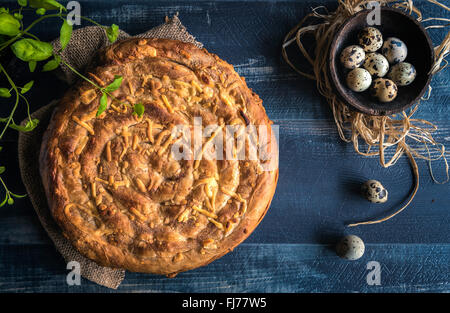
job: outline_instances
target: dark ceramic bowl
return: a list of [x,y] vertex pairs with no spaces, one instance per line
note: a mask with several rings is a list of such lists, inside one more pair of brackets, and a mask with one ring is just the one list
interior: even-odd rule
[[[408,108],[418,101],[425,94],[432,76],[428,74],[432,66],[434,58],[434,51],[432,43],[426,31],[421,24],[409,15],[400,10],[391,8],[381,8],[381,25],[373,25],[381,31],[384,39],[391,37],[396,37],[402,40],[406,45],[408,49],[408,54],[405,62],[411,63],[416,68],[417,74],[416,78],[410,85],[399,88],[397,97],[391,102],[387,103],[379,102],[376,98],[372,97],[368,91],[357,93],[348,88],[346,84],[346,75],[348,71],[340,63],[340,54],[344,48],[350,45],[358,44],[358,40],[357,36],[360,30],[369,26],[366,19],[367,15],[370,11],[366,10],[359,12],[346,21],[338,30],[331,44],[328,62],[328,69],[335,88],[340,98],[352,108],[361,112],[372,115],[388,115],[400,112]],[[376,52],[381,53],[381,49]]]

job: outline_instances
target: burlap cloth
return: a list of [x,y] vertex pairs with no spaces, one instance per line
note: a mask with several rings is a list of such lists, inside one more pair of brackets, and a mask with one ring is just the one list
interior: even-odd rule
[[[105,287],[117,289],[126,275],[124,270],[102,267],[81,255],[62,234],[60,229],[53,219],[50,212],[39,172],[38,163],[39,152],[43,134],[47,128],[53,109],[59,102],[56,100],[32,113],[32,117],[40,120],[39,124],[33,131],[19,134],[18,147],[19,163],[22,180],[26,188],[27,192],[41,223],[54,243],[57,249],[62,255],[66,262],[75,261],[79,262],[82,276],[87,279]],[[61,56],[65,61],[78,70],[83,71],[89,63],[96,51],[108,45],[109,42],[103,29],[96,26],[75,29],[70,42]],[[170,19],[166,17],[165,23],[135,37],[146,38],[166,38],[189,42],[202,47],[201,43],[197,42],[193,36],[189,34],[176,15]],[[71,85],[78,77],[66,67],[61,67],[58,71],[58,76]],[[127,33],[120,31],[119,40],[131,37]],[[52,43],[55,50],[59,49],[59,38]]]

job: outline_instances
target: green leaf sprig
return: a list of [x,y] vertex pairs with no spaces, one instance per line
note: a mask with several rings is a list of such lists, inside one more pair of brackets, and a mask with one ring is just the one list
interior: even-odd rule
[[118,37],[119,32],[119,28],[116,24],[112,24],[111,26],[107,28],[106,33],[109,40],[112,43],[116,41]]
[[145,109],[144,105],[141,103],[136,103],[134,106],[133,110],[133,114],[135,114],[139,117],[142,117]]
[[118,89],[121,85],[123,78],[124,77],[116,75],[113,82],[107,86],[103,88],[101,88],[102,95],[100,99],[100,104],[97,111],[96,116],[100,115],[107,109],[107,105],[108,95],[114,91]]
[[[115,99],[111,94],[120,87],[123,79],[121,76],[116,76],[113,82],[107,86],[102,88],[80,73],[64,61],[60,53],[65,50],[71,39],[73,27],[67,19],[66,8],[56,0],[17,0],[18,8],[12,9],[0,6],[0,55],[3,50],[9,48],[18,59],[28,63],[30,72],[34,72],[37,68],[38,62],[46,61],[40,69],[44,72],[54,70],[63,64],[83,79],[87,81],[102,93],[97,115],[102,114],[107,108],[108,97]],[[25,94],[35,85],[33,80],[20,87],[13,80],[0,62],[0,75],[4,76],[10,86],[0,86],[0,98],[11,99],[12,107],[7,117],[0,117],[0,141],[8,128],[23,132],[29,132],[36,128],[39,123],[39,119],[33,119],[30,114],[30,104]],[[54,51],[52,45],[48,42],[42,41],[35,35],[29,32],[35,25],[49,18],[56,18],[62,21],[59,39],[61,47],[58,51]],[[112,43],[117,40],[119,33],[119,27],[114,24],[110,26],[104,26],[87,17],[78,16],[82,19],[103,28],[108,39]],[[0,208],[6,204],[12,205],[15,198],[20,198],[25,196],[11,192],[4,181],[0,176],[0,182],[4,190],[5,196],[0,204]],[[28,117],[27,122],[23,125],[15,124],[14,115],[17,109],[22,103],[26,106]],[[25,27],[21,10],[34,10],[38,17]],[[0,175],[6,171],[5,166],[0,166]]]

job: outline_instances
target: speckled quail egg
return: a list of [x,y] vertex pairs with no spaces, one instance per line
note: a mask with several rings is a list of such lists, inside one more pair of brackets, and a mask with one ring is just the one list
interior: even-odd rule
[[347,47],[341,52],[340,59],[341,62],[345,68],[350,69],[358,68],[360,66],[364,63],[365,55],[365,53],[363,49],[359,46],[355,45],[352,45]]
[[354,69],[348,73],[346,81],[347,82],[347,86],[352,90],[356,92],[361,92],[367,90],[370,86],[372,82],[372,78],[369,72],[366,70],[362,68],[356,68]]
[[365,52],[374,52],[381,48],[383,44],[383,37],[381,33],[377,28],[373,27],[367,27],[365,28],[359,32],[358,37],[359,43],[363,48]]
[[388,77],[389,78],[398,86],[406,86],[410,84],[414,81],[415,78],[417,73],[415,68],[412,64],[405,62],[400,62],[392,67],[391,71],[389,72]]
[[372,95],[382,102],[389,102],[393,101],[396,97],[397,95],[398,89],[396,85],[392,80],[383,78],[376,78],[373,82],[370,91]]
[[342,258],[349,260],[356,260],[362,257],[365,251],[365,247],[364,243],[361,238],[355,235],[347,235],[340,240],[336,247],[336,251],[338,255]]
[[379,181],[375,180],[367,180],[361,187],[361,193],[365,196],[367,200],[373,203],[383,203],[387,201],[388,197],[388,192],[387,190]]
[[371,53],[366,54],[366,58],[364,63],[363,66],[369,73],[375,77],[381,77],[385,76],[389,69],[389,63],[385,57],[382,54],[373,52]]
[[391,64],[398,64],[396,63],[402,62],[406,59],[408,51],[407,47],[405,43],[399,39],[394,37],[389,37],[391,38],[387,38],[383,45],[382,49],[382,53],[387,59]]

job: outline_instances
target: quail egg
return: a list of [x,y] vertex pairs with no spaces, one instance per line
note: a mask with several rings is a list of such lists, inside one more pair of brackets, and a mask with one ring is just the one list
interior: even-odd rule
[[370,91],[372,95],[382,102],[389,102],[393,101],[396,97],[397,95],[398,89],[396,85],[392,80],[383,78],[376,78],[373,82]]
[[396,64],[405,60],[407,56],[407,51],[408,53],[407,47],[405,43],[399,39],[394,37],[389,37],[384,43],[382,49],[382,53],[387,59],[391,64]]
[[356,92],[361,92],[367,90],[370,86],[372,82],[372,78],[369,72],[366,70],[362,68],[356,68],[354,69],[348,73],[346,83],[347,81],[347,86],[352,90]]
[[412,64],[405,62],[400,62],[392,67],[391,71],[389,72],[388,76],[396,85],[401,86],[406,86],[410,84],[414,81],[415,78],[417,73],[414,66]]
[[388,192],[387,190],[379,181],[375,180],[367,180],[361,187],[361,193],[365,196],[367,200],[373,203],[383,203],[387,201],[388,197]]
[[343,237],[336,247],[336,251],[338,255],[342,258],[349,260],[356,260],[362,257],[365,251],[365,247],[364,243],[361,238],[355,235],[348,235]]
[[367,54],[363,66],[369,73],[375,77],[381,77],[385,76],[389,69],[389,63],[385,57],[382,54],[373,52]]
[[362,65],[364,61],[365,57],[365,53],[363,49],[359,46],[355,45],[352,45],[347,47],[342,51],[340,56],[340,60],[344,67],[348,69],[353,69],[358,67]]
[[363,48],[365,52],[374,52],[381,48],[383,44],[383,37],[381,33],[377,28],[371,27],[366,27],[361,31],[359,32],[358,37],[359,43]]

